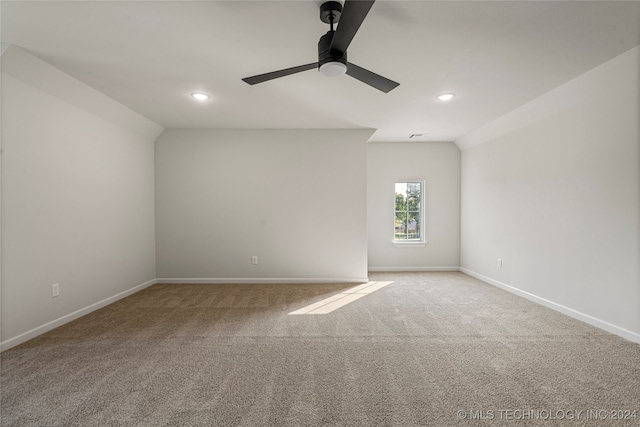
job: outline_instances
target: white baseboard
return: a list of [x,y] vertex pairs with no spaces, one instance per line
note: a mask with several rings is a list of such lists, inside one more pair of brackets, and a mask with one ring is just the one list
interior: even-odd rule
[[354,278],[349,278],[160,278],[156,279],[156,283],[163,284],[314,284],[337,283],[366,283],[369,281],[368,277]]
[[49,322],[0,343],[0,351],[4,351],[23,343],[40,335],[85,315],[144,289],[156,283],[156,278],[144,283],[93,304]]
[[591,325],[599,328],[605,331],[619,336],[633,342],[640,344],[640,334],[634,332],[570,308],[556,303],[498,281],[482,275],[473,271],[461,267],[459,271],[478,279],[484,282],[495,286],[531,301],[539,304]]
[[369,267],[368,270],[370,272],[439,272],[460,271],[460,268],[456,266],[436,266],[432,267]]

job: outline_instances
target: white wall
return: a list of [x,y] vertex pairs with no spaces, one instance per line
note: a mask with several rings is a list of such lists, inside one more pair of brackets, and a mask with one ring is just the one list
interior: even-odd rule
[[[162,281],[251,282],[280,281],[367,281],[366,191],[366,142],[373,132],[369,130],[167,130],[156,140],[156,249],[158,278]],[[258,256],[258,265],[250,264],[253,255]]]
[[[367,148],[368,200],[368,262],[370,271],[412,270],[417,271],[458,269],[460,248],[460,151],[454,143],[395,143],[370,143]],[[394,183],[409,180],[425,180],[425,221],[424,228],[427,245],[423,247],[397,247],[393,245],[394,203]]]
[[[639,48],[635,48],[515,111],[458,142],[462,147],[462,239],[461,264],[464,271],[640,343],[640,155]],[[503,258],[503,268],[497,266],[497,258]]]
[[[73,79],[13,45],[2,55],[2,224],[2,349],[9,348],[130,292],[137,286],[152,283],[155,273],[153,141],[162,128]],[[81,98],[92,98],[97,106],[103,96],[103,111],[112,111],[117,117],[128,117],[133,130],[126,129],[37,87],[45,88],[52,80],[56,91],[69,88],[68,93]],[[52,299],[51,288],[52,283],[60,283],[60,296]]]

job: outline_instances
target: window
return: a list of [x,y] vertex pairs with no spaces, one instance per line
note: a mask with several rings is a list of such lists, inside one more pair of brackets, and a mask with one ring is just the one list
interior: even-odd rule
[[424,241],[423,236],[423,219],[422,215],[423,209],[423,182],[395,182],[395,222],[394,241],[400,243],[421,243]]

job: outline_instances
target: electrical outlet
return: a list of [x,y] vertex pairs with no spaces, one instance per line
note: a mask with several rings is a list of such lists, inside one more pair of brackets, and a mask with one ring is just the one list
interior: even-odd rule
[[502,259],[500,258],[498,258],[498,267],[501,268],[502,268]]
[[258,265],[258,258],[257,256],[253,256],[252,255],[251,260],[252,265]]
[[51,289],[52,293],[52,298],[59,296],[59,284],[57,283],[53,284]]

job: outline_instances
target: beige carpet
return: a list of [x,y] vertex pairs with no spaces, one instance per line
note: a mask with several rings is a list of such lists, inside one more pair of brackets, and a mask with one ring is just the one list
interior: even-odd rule
[[332,312],[324,315],[291,315],[287,314],[349,289],[354,285],[156,285],[1,354],[1,408],[2,426],[434,426],[556,425],[631,426],[640,424],[640,346],[527,301],[459,273],[375,273],[369,279],[394,282]]

